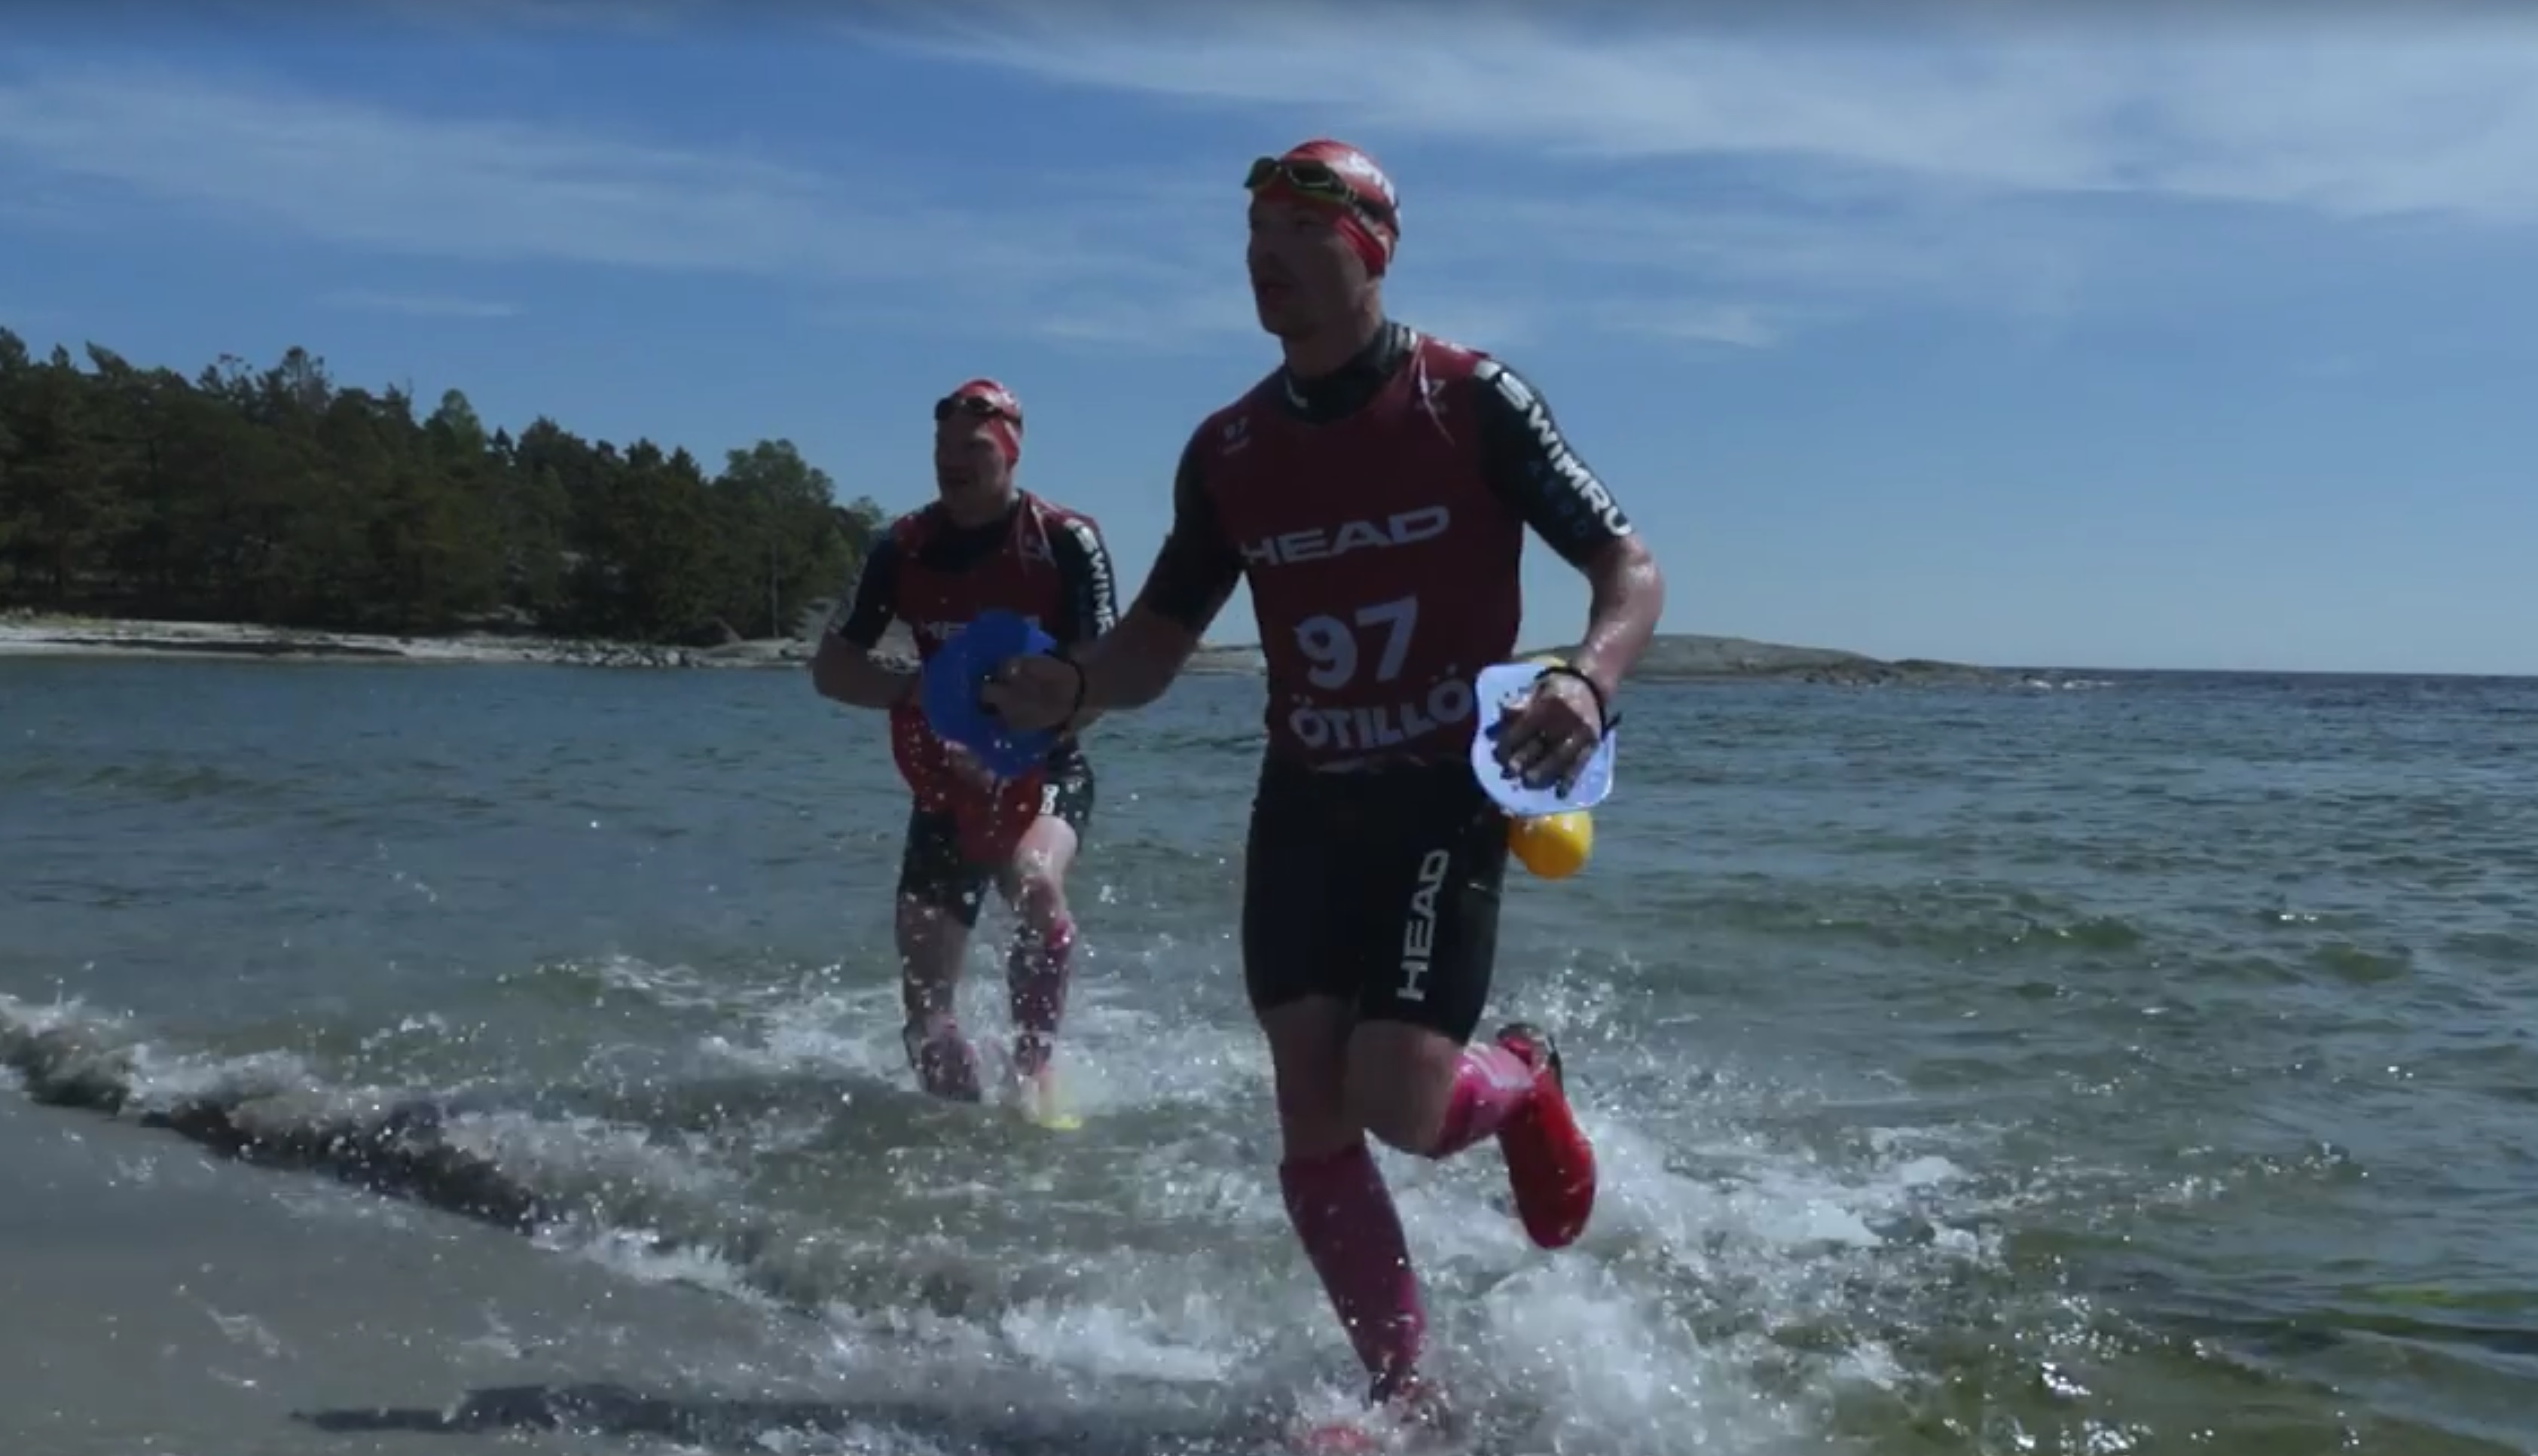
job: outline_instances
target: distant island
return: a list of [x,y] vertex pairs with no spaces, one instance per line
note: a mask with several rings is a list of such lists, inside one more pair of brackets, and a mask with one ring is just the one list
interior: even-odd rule
[[[0,615],[0,655],[225,656],[271,659],[435,663],[507,663],[644,668],[798,668],[809,660],[826,618],[826,603],[815,603],[791,636],[769,639],[731,638],[719,644],[666,645],[502,631],[428,635],[338,632],[238,624],[77,618],[22,613]],[[2010,681],[2010,675],[1978,666],[1917,659],[1888,661],[1852,652],[1699,634],[1661,634],[1653,640],[1633,680],[1653,683],[1770,680],[1844,686],[1985,684]],[[1201,647],[1186,670],[1196,676],[1257,676],[1265,667],[1257,644],[1209,644]],[[914,643],[902,626],[894,625],[876,647],[877,657],[912,663]],[[1566,653],[1567,646],[1531,650]]]
[[[1861,686],[1897,683],[1967,684],[2008,681],[2009,675],[1985,667],[1925,659],[1885,660],[1844,650],[1770,643],[1738,637],[1684,633],[1657,634],[1630,679],[1636,682],[1663,683],[1767,679],[1832,685]],[[1264,657],[1256,644],[1203,645],[1186,670],[1194,673],[1222,675],[1257,674],[1264,671]],[[1573,643],[1523,649],[1520,656],[1572,653]]]
[[[1886,660],[1847,650],[1772,643],[1739,637],[1682,633],[1661,633],[1654,637],[1632,675],[1632,680],[1662,683],[1765,679],[1842,686],[1986,684],[2013,681],[2013,675],[1982,666],[1921,658]],[[1566,655],[1574,650],[1573,643],[1528,650]]]

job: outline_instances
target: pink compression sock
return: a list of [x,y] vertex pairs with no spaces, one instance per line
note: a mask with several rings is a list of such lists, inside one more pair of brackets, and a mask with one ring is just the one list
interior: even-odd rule
[[1379,1384],[1414,1372],[1424,1340],[1424,1311],[1397,1212],[1369,1150],[1362,1141],[1341,1152],[1315,1158],[1290,1159],[1281,1165],[1280,1178],[1291,1220],[1362,1362]]
[[1019,931],[1008,957],[1007,971],[1010,1012],[1016,1029],[1015,1052],[1016,1070],[1024,1075],[1035,1075],[1046,1064],[1066,1001],[1075,932],[1071,919],[1059,919],[1043,940],[1034,937],[1028,925]]
[[1446,1158],[1492,1136],[1530,1102],[1536,1081],[1535,1070],[1505,1047],[1493,1043],[1467,1045],[1458,1061],[1451,1098],[1436,1144],[1428,1156],[1434,1158]]

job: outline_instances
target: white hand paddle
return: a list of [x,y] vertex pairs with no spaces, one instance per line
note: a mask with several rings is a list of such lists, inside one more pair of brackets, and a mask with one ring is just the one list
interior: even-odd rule
[[1534,789],[1498,762],[1491,727],[1522,703],[1547,667],[1533,663],[1506,663],[1481,670],[1475,683],[1476,724],[1470,752],[1471,768],[1484,792],[1511,816],[1533,818],[1597,807],[1612,789],[1617,733],[1607,733],[1579,771],[1572,786],[1564,792],[1556,784]]

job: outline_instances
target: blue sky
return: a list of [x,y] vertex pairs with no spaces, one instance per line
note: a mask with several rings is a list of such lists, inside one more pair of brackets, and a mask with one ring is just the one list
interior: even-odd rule
[[[926,497],[929,401],[973,372],[1007,380],[1031,412],[1025,483],[1101,517],[1132,590],[1162,534],[1172,459],[1194,424],[1275,362],[1244,304],[1240,169],[1254,154],[1329,134],[1371,149],[1405,195],[1394,312],[1526,369],[1642,526],[1671,578],[1667,628],[1994,663],[2538,673],[2538,24],[2415,5],[2403,31],[2328,5],[2235,8],[2224,26],[2157,6],[2011,25],[1999,0],[1889,6],[1875,32],[1825,7],[1803,29],[1713,10],[1522,7],[1001,5],[758,8],[562,0],[417,1],[319,24],[298,6],[215,31],[143,9],[40,12],[0,43],[0,320],[39,347],[90,339],[189,371],[226,351],[263,363],[301,343],[350,381],[465,388],[488,420],[684,444],[707,459],[764,435],[791,436],[841,488],[901,509]],[[1571,635],[1585,604],[1576,578],[1537,545],[1527,574],[1529,639]],[[1215,634],[1252,636],[1243,599]]]

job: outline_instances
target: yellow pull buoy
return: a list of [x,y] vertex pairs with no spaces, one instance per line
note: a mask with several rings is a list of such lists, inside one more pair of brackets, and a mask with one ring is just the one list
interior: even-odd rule
[[1534,818],[1509,820],[1507,834],[1511,853],[1536,877],[1548,880],[1568,879],[1584,867],[1592,853],[1593,826],[1590,812],[1580,810]]
[[[1570,877],[1583,868],[1591,856],[1594,833],[1591,813],[1582,809],[1534,818],[1509,818],[1507,840],[1512,855],[1535,877],[1555,881]],[[1557,654],[1538,654],[1524,660],[1538,666],[1565,665],[1565,659]]]

